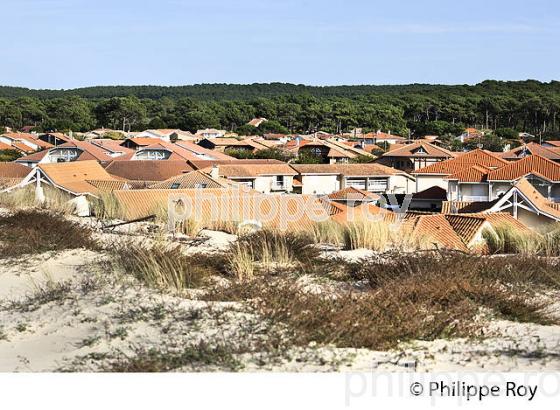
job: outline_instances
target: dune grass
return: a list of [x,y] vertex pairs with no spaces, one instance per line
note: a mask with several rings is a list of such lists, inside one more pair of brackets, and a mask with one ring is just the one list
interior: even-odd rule
[[2,258],[16,256],[69,249],[85,248],[90,249],[99,249],[99,245],[93,238],[91,230],[72,221],[67,220],[62,214],[39,210],[30,209],[18,211],[10,215],[0,217],[0,254]]
[[531,255],[548,256],[546,257],[560,256],[560,224],[554,224],[547,227],[540,232],[519,232],[509,225],[505,224],[495,226],[491,229],[486,229],[483,233],[483,237],[486,242],[489,252],[493,254],[512,254]]

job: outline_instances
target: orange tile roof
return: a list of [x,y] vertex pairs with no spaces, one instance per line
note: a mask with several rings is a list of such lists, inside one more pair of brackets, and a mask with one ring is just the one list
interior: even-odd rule
[[560,147],[560,140],[549,140],[551,141],[546,141],[546,143],[554,146],[555,147]]
[[38,167],[53,183],[75,194],[86,193],[97,193],[98,189],[94,186],[88,183],[87,180],[114,180],[97,161],[76,161],[69,162],[46,164],[39,164]]
[[376,163],[365,163],[361,164],[358,163],[354,164],[291,164],[291,167],[295,169],[298,173],[303,175],[310,174],[335,174],[347,176],[381,176],[403,174],[405,173],[396,169]]
[[[276,175],[290,175],[294,176],[298,174],[294,169],[287,164],[283,163],[277,164],[257,164],[253,165],[247,164],[230,164],[218,165],[219,175],[228,178],[255,178],[259,176]],[[211,167],[202,170],[206,172],[210,172]]]
[[450,180],[455,180],[459,182],[466,183],[482,182],[486,181],[487,176],[491,169],[478,165],[474,165],[467,168],[463,169],[456,173],[445,177],[445,179]]
[[192,189],[205,184],[204,188],[224,188],[230,185],[229,181],[221,179],[214,179],[207,174],[198,170],[193,171],[173,177],[161,182],[155,183],[148,188],[153,189]]
[[414,174],[426,174],[449,175],[454,174],[473,165],[483,166],[489,168],[497,168],[509,164],[506,160],[500,158],[486,151],[480,149],[476,149],[460,155],[459,155],[454,158],[439,162],[417,170],[411,173]]
[[407,216],[400,229],[404,232],[410,232],[413,237],[423,240],[429,241],[439,248],[460,250],[461,251],[468,251],[467,247],[459,235],[455,231],[445,216],[441,214],[425,215],[412,214]]
[[24,153],[31,153],[35,152],[35,150],[21,142],[17,142],[15,140],[12,144],[12,147],[14,147],[18,150]]
[[108,173],[130,180],[159,181],[163,181],[170,178],[193,170],[193,168],[184,161],[160,160],[133,160],[123,161],[113,161],[105,168]]
[[536,174],[550,181],[560,182],[560,164],[556,163],[538,155],[531,155],[519,160],[507,164],[507,165],[495,170],[489,172],[487,177],[489,181],[511,181],[516,180],[529,174]]
[[348,187],[341,190],[332,193],[328,195],[328,198],[332,200],[351,201],[376,201],[380,199],[380,195],[366,191],[353,187]]
[[498,225],[506,224],[512,227],[518,232],[530,232],[530,229],[516,219],[511,214],[504,212],[499,212],[497,213],[452,214],[447,214],[445,217],[455,231],[463,240],[466,244],[470,244],[483,226],[488,223],[494,227]]
[[[393,149],[387,152],[382,155],[384,157],[411,157],[413,158],[418,157],[427,158],[425,157],[442,158],[452,158],[455,156],[452,152],[427,142],[420,141],[413,143],[404,145],[396,149]],[[417,153],[421,148],[425,153]]]
[[[207,227],[214,221],[239,223],[245,221],[260,221],[265,226],[272,228],[281,228],[285,226],[290,229],[301,230],[310,229],[314,222],[302,209],[308,209],[313,205],[312,213],[328,221],[329,215],[316,197],[303,195],[263,195],[251,190],[242,190],[235,188],[224,188],[220,189],[158,189],[113,191],[123,210],[127,220],[153,215],[159,207],[167,208],[170,198],[180,198],[188,203],[187,208],[193,211],[189,219],[197,220]],[[286,210],[286,214],[279,212],[273,213],[272,210]]]
[[32,170],[32,169],[26,166],[17,163],[11,162],[0,162],[0,178],[23,178],[27,176]]
[[469,213],[475,213],[484,211],[489,209],[499,200],[497,199],[491,202],[485,201],[480,201],[476,202],[470,201],[444,201],[443,200],[441,214]]
[[522,178],[513,186],[522,194],[542,213],[547,214],[553,217],[557,220],[560,220],[560,209],[557,204],[549,201],[541,194],[537,190],[531,183],[524,178]]
[[439,186],[432,186],[422,191],[416,192],[418,193],[413,194],[413,199],[416,200],[447,200],[447,191]]
[[530,155],[538,155],[545,158],[555,161],[560,160],[560,153],[556,152],[555,148],[550,148],[544,147],[536,143],[532,142],[523,145],[501,154],[501,158],[511,160],[516,160],[525,156]]

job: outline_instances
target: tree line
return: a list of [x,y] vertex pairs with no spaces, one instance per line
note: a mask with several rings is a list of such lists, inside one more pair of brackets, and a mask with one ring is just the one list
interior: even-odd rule
[[[203,128],[220,128],[246,135],[269,132],[286,133],[309,133],[321,130],[334,133],[346,132],[358,126],[365,131],[381,130],[405,136],[442,135],[458,135],[465,127],[522,131],[545,137],[557,137],[560,133],[560,82],[554,81],[547,83],[529,80],[515,82],[485,81],[476,85],[440,85],[346,86],[316,87],[281,83],[244,85],[212,84],[172,87],[138,86],[93,87],[70,90],[35,90],[13,87],[0,87],[0,126],[19,129],[25,126],[33,126],[39,131],[85,131],[100,127],[135,131],[150,128],[177,128],[193,131]],[[263,117],[269,120],[257,129],[245,124],[254,117]]]

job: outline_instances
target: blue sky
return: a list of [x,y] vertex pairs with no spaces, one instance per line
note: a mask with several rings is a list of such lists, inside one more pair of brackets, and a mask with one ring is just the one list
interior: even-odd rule
[[2,0],[2,62],[0,66],[0,84],[42,88],[70,88],[95,85],[138,84],[174,85],[223,82],[227,83],[286,82],[316,85],[434,83],[451,84],[476,83],[485,79],[516,80],[531,78],[546,81],[559,78],[560,52],[560,2],[556,0],[383,0],[259,0]]

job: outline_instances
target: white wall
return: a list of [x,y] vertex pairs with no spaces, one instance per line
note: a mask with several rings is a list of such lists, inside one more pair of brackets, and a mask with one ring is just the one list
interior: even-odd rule
[[316,194],[320,195],[327,194],[340,190],[340,183],[337,175],[302,175],[302,194]]
[[444,176],[440,175],[427,175],[418,174],[416,177],[416,192],[419,192],[434,186],[438,186],[446,190],[448,189],[448,181],[444,179]]

